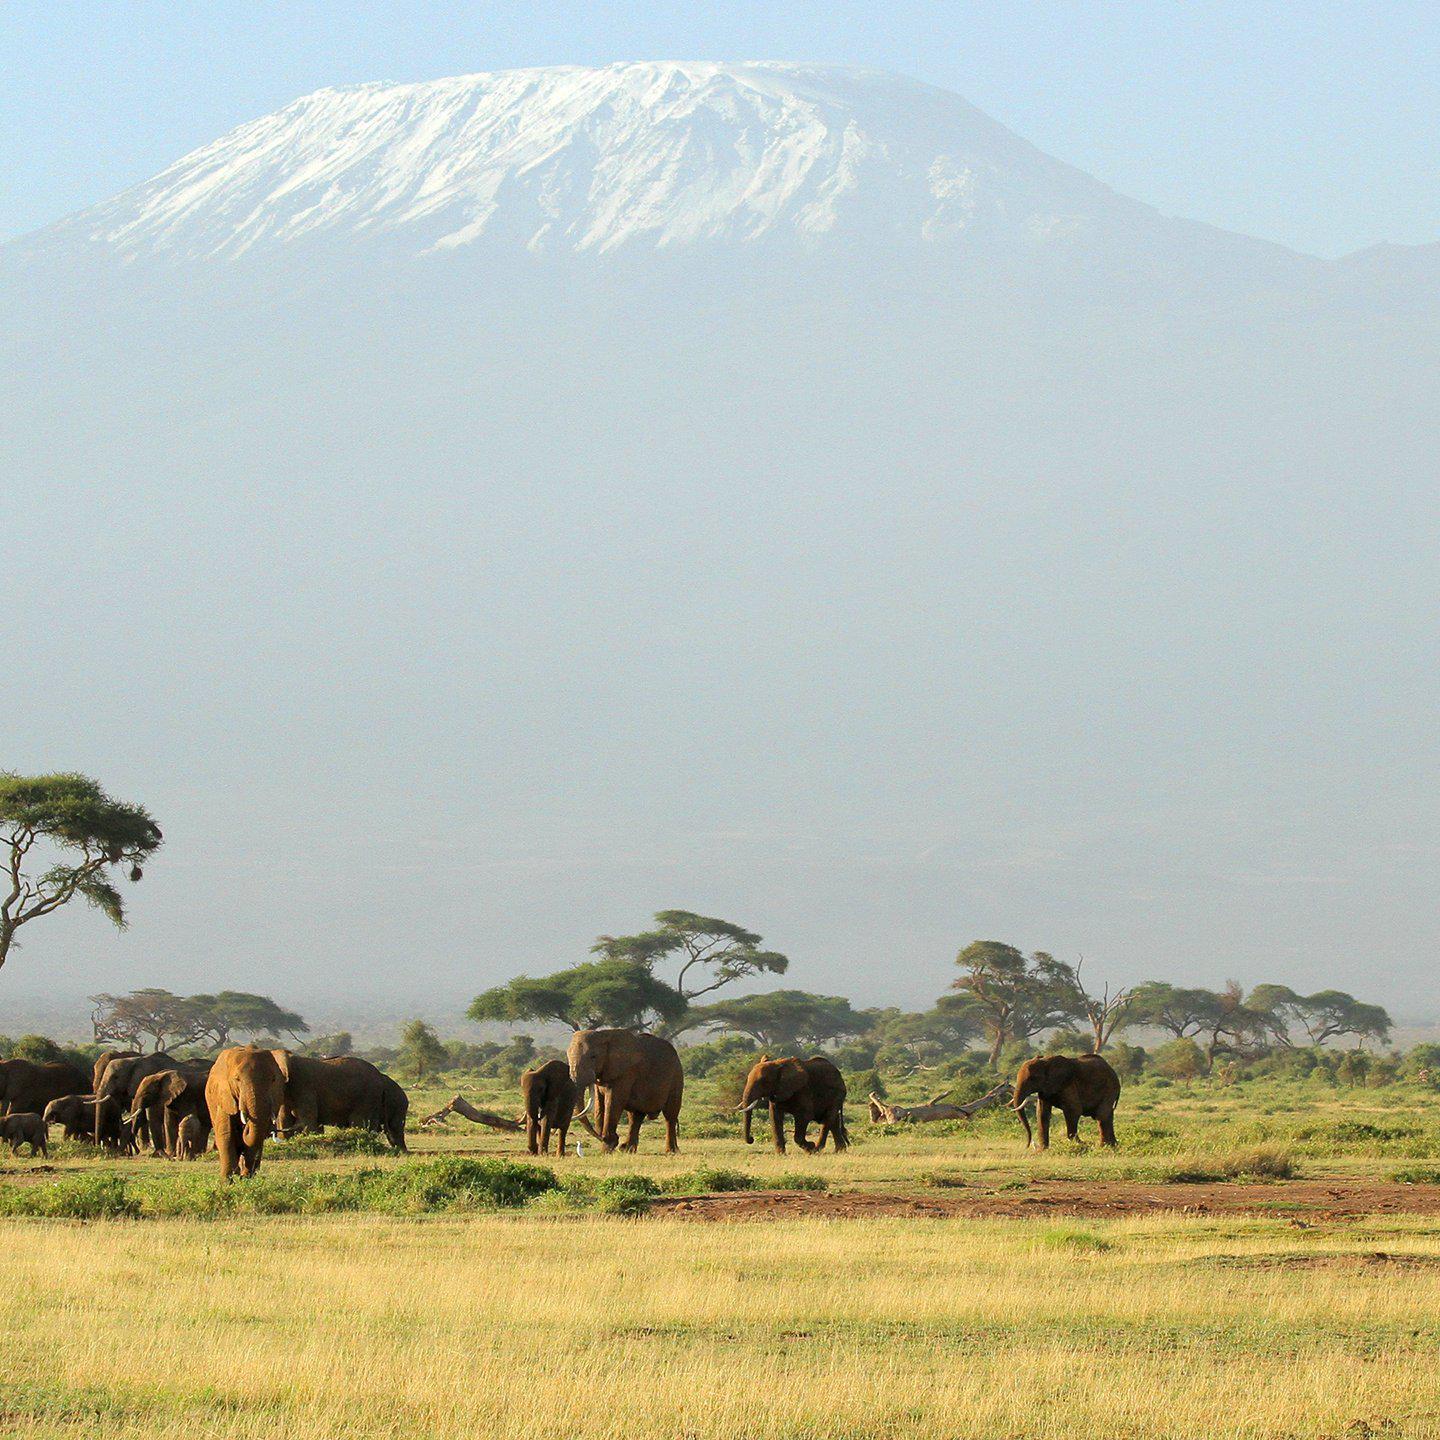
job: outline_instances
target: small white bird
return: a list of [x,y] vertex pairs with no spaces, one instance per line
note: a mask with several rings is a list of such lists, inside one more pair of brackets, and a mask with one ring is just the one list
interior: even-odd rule
[[575,1156],[578,1158],[583,1158],[583,1151],[579,1142],[576,1142],[573,1147]]

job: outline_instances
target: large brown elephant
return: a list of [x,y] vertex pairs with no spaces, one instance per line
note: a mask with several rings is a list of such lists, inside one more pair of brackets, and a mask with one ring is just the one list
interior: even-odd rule
[[[1116,1145],[1113,1119],[1121,1088],[1119,1076],[1102,1056],[1091,1053],[1076,1057],[1057,1055],[1034,1057],[1023,1062],[1017,1074],[1012,1105],[1024,1123],[1028,1144],[1043,1150],[1048,1147],[1051,1112],[1057,1105],[1064,1115],[1068,1140],[1078,1140],[1078,1124],[1083,1115],[1097,1119],[1103,1146]],[[1037,1098],[1038,1139],[1033,1135],[1024,1107],[1032,1096]]]
[[368,1061],[352,1056],[320,1058],[303,1056],[284,1050],[274,1050],[273,1055],[285,1080],[285,1101],[277,1121],[281,1135],[321,1130],[327,1125],[362,1128],[383,1133],[396,1150],[406,1151],[405,1123],[408,1112],[408,1097],[400,1085]]
[[664,1115],[666,1123],[666,1153],[678,1152],[678,1121],[683,1095],[683,1072],[676,1048],[668,1041],[649,1033],[617,1028],[604,1028],[575,1032],[568,1047],[568,1063],[571,1077],[581,1092],[593,1086],[596,1111],[595,1127],[606,1150],[613,1150],[619,1145],[618,1125],[621,1114],[630,1115],[628,1138],[620,1148],[632,1152],[637,1148],[642,1120]]
[[215,1060],[206,1084],[206,1099],[223,1178],[229,1180],[237,1173],[243,1177],[253,1176],[260,1168],[265,1140],[270,1136],[285,1102],[285,1079],[272,1051],[249,1045],[223,1049]]
[[[134,1096],[141,1082],[150,1075],[176,1068],[179,1062],[164,1051],[144,1055],[128,1053],[118,1055],[107,1062],[95,1091],[95,1143],[118,1147],[121,1143],[125,1120],[134,1110]],[[164,1118],[162,1106],[158,1102],[141,1111],[133,1123],[136,1142],[142,1150],[147,1142],[155,1155],[164,1154]]]
[[[775,1150],[785,1154],[784,1119],[788,1115],[793,1117],[795,1143],[807,1151],[823,1149],[827,1136],[833,1139],[835,1151],[848,1148],[848,1136],[843,1111],[847,1090],[841,1071],[826,1056],[816,1055],[802,1061],[796,1057],[774,1060],[765,1055],[749,1070],[740,1105],[744,1112],[744,1137],[747,1144],[753,1143],[752,1112],[759,1104],[768,1104]],[[820,1123],[819,1139],[813,1146],[806,1136],[811,1122]]]
[[557,1153],[563,1157],[569,1128],[574,1115],[579,1088],[572,1079],[567,1061],[556,1059],[526,1071],[519,1077],[526,1118],[527,1146],[530,1154],[549,1154],[551,1133],[555,1134],[558,1142]]
[[52,1100],[41,1113],[47,1125],[61,1125],[64,1139],[94,1141],[94,1095],[69,1095]]
[[128,1119],[135,1124],[142,1115],[149,1116],[159,1110],[159,1127],[165,1154],[175,1158],[178,1152],[178,1135],[182,1120],[194,1116],[200,1124],[202,1142],[209,1139],[210,1121],[205,1089],[211,1067],[210,1061],[177,1062],[173,1069],[159,1071],[144,1077],[136,1087]]
[[0,1117],[12,1113],[30,1113],[41,1114],[52,1100],[72,1095],[89,1093],[91,1080],[79,1066],[66,1062],[36,1062],[23,1059],[0,1060]]

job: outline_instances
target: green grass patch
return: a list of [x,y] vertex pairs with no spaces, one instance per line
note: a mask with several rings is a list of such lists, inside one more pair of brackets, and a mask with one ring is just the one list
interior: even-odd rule
[[1062,1250],[1074,1253],[1101,1253],[1114,1249],[1113,1243],[1090,1231],[1078,1227],[1062,1226],[1044,1231],[1039,1238],[1041,1243],[1048,1248]]
[[378,1156],[393,1153],[393,1149],[382,1134],[362,1128],[335,1128],[322,1133],[305,1133],[281,1142],[277,1147],[277,1155],[287,1159],[323,1159],[340,1156]]

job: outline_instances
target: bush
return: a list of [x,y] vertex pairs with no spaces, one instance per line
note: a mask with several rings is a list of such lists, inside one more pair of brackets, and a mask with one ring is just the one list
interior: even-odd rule
[[1061,1249],[1076,1253],[1099,1253],[1114,1249],[1111,1242],[1089,1231],[1076,1227],[1062,1226],[1042,1232],[1041,1243],[1050,1248]]
[[1182,1157],[1176,1160],[1164,1176],[1170,1183],[1213,1183],[1294,1178],[1296,1168],[1290,1150],[1272,1145],[1258,1145],[1213,1155],[1203,1155],[1196,1158]]
[[758,1188],[759,1181],[742,1171],[717,1167],[703,1166],[693,1171],[671,1176],[662,1183],[663,1192],[674,1194],[691,1194],[724,1193]]
[[829,1189],[829,1183],[821,1176],[808,1172],[786,1172],[775,1178],[774,1188],[781,1190],[794,1191],[823,1192]]
[[321,1159],[342,1155],[376,1156],[391,1153],[392,1147],[380,1133],[360,1128],[335,1128],[322,1133],[305,1133],[281,1142],[280,1154],[282,1158]]
[[50,1183],[0,1188],[0,1216],[35,1216],[83,1219],[128,1218],[141,1214],[139,1201],[130,1194],[125,1176],[107,1173],[67,1177]]

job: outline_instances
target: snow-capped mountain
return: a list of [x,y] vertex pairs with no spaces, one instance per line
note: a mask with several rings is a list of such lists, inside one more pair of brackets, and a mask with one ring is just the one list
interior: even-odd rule
[[317,91],[186,156],[152,179],[45,232],[40,245],[87,243],[123,256],[209,260],[313,241],[357,243],[413,255],[442,253],[486,242],[543,252],[607,253],[618,249],[791,239],[811,245],[917,242],[935,247],[980,240],[1023,248],[1091,242],[1103,236],[1271,251],[1275,248],[1164,217],[1034,148],[954,94],[882,72],[787,63],[624,63],[597,69],[562,67],[479,74],[416,84],[368,84]]

